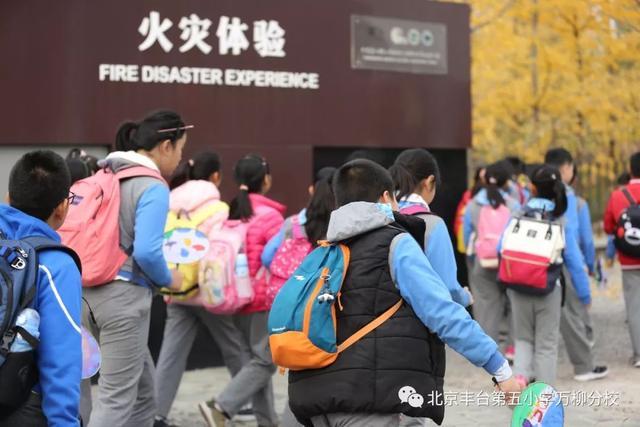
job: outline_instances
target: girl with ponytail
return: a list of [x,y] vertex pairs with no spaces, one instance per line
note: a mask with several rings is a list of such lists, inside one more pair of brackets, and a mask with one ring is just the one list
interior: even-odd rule
[[[155,391],[156,404],[155,425],[169,425],[167,418],[180,383],[187,359],[200,326],[204,327],[221,352],[226,366],[232,376],[237,374],[248,357],[242,336],[234,323],[232,316],[216,315],[199,305],[194,305],[193,300],[185,302],[170,295],[165,299],[167,303],[167,315],[161,349],[156,366]],[[167,228],[171,229],[172,219],[186,215],[190,218],[204,217],[198,212],[207,212],[208,216],[203,221],[196,224],[197,230],[208,236],[214,237],[228,216],[229,208],[227,204],[221,201],[218,187],[222,180],[220,159],[215,152],[205,151],[182,163],[170,181],[172,190],[170,194],[170,213]],[[188,264],[181,266],[171,266],[178,269],[183,268],[185,272],[185,284],[182,291],[187,291],[196,285],[192,267]]]
[[148,425],[155,415],[153,389],[153,363],[147,347],[152,297],[156,288],[179,290],[182,284],[182,273],[169,270],[163,254],[163,237],[169,205],[169,188],[161,176],[170,177],[180,161],[187,138],[187,130],[193,127],[186,125],[181,116],[172,111],[157,111],[138,121],[125,122],[116,133],[115,146],[118,151],[112,152],[100,163],[105,172],[109,169],[116,174],[135,167],[135,176],[120,181],[120,193],[118,222],[120,247],[125,249],[128,257],[113,281],[96,287],[84,287],[83,297],[92,309],[95,319],[84,324],[91,325],[95,336],[100,338],[103,361],[97,395],[92,404],[91,426]]
[[[466,208],[463,225],[465,247],[473,258],[473,264],[469,276],[469,283],[474,299],[474,317],[482,327],[495,341],[499,342],[501,325],[505,322],[505,312],[509,312],[508,301],[504,287],[497,282],[498,253],[498,246],[500,238],[510,219],[511,215],[520,208],[518,201],[509,196],[508,191],[513,170],[511,165],[508,161],[504,160],[487,166],[485,174],[485,186],[475,195]],[[504,351],[506,358],[513,359],[513,348],[511,336],[511,322],[509,316],[506,317],[509,332]]]
[[259,155],[251,154],[238,161],[234,169],[234,178],[238,187],[238,193],[231,203],[229,219],[246,224],[246,238],[244,244],[254,296],[253,302],[248,305],[235,318],[245,345],[251,350],[250,359],[242,368],[217,398],[199,404],[200,410],[210,425],[224,425],[225,421],[238,414],[242,407],[252,400],[258,424],[266,426],[278,426],[278,418],[274,407],[273,390],[271,378],[276,369],[269,349],[267,321],[271,303],[267,294],[268,287],[266,269],[261,264],[261,256],[265,246],[272,237],[277,234],[284,221],[285,206],[266,197],[272,183],[269,166],[266,160]]
[[425,222],[427,236],[423,250],[436,272],[447,286],[454,301],[466,307],[472,303],[471,294],[458,283],[457,276],[457,268],[451,240],[445,222],[439,217],[430,213],[429,206],[435,198],[437,187],[440,183],[440,171],[435,157],[426,150],[418,148],[405,150],[399,155],[390,169],[401,213],[414,214],[419,217]]
[[[508,289],[507,293],[511,304],[514,320],[513,324],[516,349],[515,354],[514,373],[521,383],[526,383],[532,378],[553,385],[556,379],[557,363],[563,293],[562,286],[565,286],[564,292],[576,293],[584,304],[590,303],[589,279],[584,264],[581,252],[576,239],[565,238],[565,247],[562,253],[565,272],[566,285],[558,284],[553,291],[545,295],[530,295]],[[531,173],[531,189],[532,195],[520,215],[557,222],[564,227],[568,206],[566,189],[558,169],[548,165],[541,165]]]

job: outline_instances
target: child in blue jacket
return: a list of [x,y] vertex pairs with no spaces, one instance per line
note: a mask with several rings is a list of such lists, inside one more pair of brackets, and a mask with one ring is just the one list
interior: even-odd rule
[[[435,198],[437,187],[440,183],[440,171],[435,157],[425,149],[418,148],[402,151],[389,170],[393,178],[399,207],[401,212],[407,208],[419,206],[430,212],[429,206]],[[460,285],[457,279],[457,267],[451,239],[444,221],[436,215],[420,215],[426,225],[424,252],[433,268],[448,288],[453,300],[466,307],[472,303],[471,293]]]
[[[0,420],[0,425],[11,427],[35,426],[64,427],[79,426],[79,408],[82,361],[81,338],[81,275],[71,255],[58,250],[45,250],[39,253],[38,261],[37,294],[32,307],[40,314],[39,344],[36,350],[36,361],[38,369],[39,381],[28,400],[6,420]],[[71,179],[65,161],[52,151],[34,151],[23,156],[12,169],[9,184],[8,205],[0,205],[0,230],[8,239],[18,240],[30,237],[41,237],[59,243],[60,239],[55,230],[61,226],[66,216],[71,197],[69,191]]]
[[[554,385],[556,377],[559,338],[562,307],[562,291],[560,283],[552,292],[543,296],[524,294],[508,288],[507,293],[512,305],[515,345],[515,355],[514,372],[519,380],[524,383],[533,378]],[[551,219],[562,224],[566,234],[566,216],[569,206],[567,194],[558,169],[545,165],[535,170],[532,175],[533,196],[528,202],[525,209],[529,215]],[[575,292],[583,303],[590,302],[590,288],[580,249],[575,239],[565,238],[565,248],[563,252],[564,265],[571,278],[571,286],[575,287]]]

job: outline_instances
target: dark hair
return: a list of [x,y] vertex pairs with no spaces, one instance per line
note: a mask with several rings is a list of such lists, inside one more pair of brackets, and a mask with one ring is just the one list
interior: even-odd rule
[[500,191],[507,183],[511,179],[513,170],[509,162],[505,160],[491,164],[487,167],[485,176],[487,195],[490,205],[495,209],[502,205],[506,204],[505,200]]
[[68,197],[71,184],[70,174],[65,160],[60,156],[52,151],[47,150],[31,151],[21,157],[11,170],[9,181],[9,197],[11,206],[25,213],[46,222],[57,206]]
[[621,186],[628,185],[631,179],[631,176],[629,172],[622,172],[617,178],[616,182],[618,186]]
[[358,149],[350,153],[344,163],[350,162],[354,160],[361,159],[369,160],[380,165],[384,165],[385,161],[384,156],[380,150],[374,149]]
[[70,172],[71,184],[72,185],[76,182],[82,179],[89,177],[91,174],[87,166],[84,162],[77,158],[67,158],[65,161]]
[[640,178],[640,152],[635,152],[630,158],[630,172],[633,178]]
[[[73,160],[79,160],[84,164],[89,177],[90,176],[96,173],[100,168],[98,165],[98,159],[94,156],[88,154],[83,150],[79,148],[72,148],[66,157],[66,161]],[[71,164],[67,161],[68,165]],[[72,172],[72,178],[73,176],[73,169]]]
[[336,172],[333,178],[333,189],[337,206],[342,206],[352,202],[360,201],[369,202],[377,202],[384,192],[388,190],[391,195],[394,189],[393,181],[388,171],[383,167],[373,161],[362,159],[358,159],[347,163],[340,167]]
[[168,139],[174,145],[185,133],[185,124],[180,116],[176,113],[172,111],[158,111],[148,115],[141,122],[134,122],[130,121],[122,124],[116,134],[115,146],[118,151],[134,151],[141,150],[151,151],[160,143]]
[[568,205],[566,190],[565,185],[563,184],[559,170],[555,167],[548,165],[542,165],[532,173],[531,180],[536,189],[536,197],[547,199],[555,202],[555,208],[552,214],[556,219],[561,216],[566,212]]
[[474,174],[473,185],[471,189],[471,196],[474,197],[485,185],[486,184],[482,181],[481,176],[483,170],[484,170],[486,174],[486,167],[484,166],[479,166],[481,167],[477,167]]
[[265,159],[261,156],[256,154],[249,154],[237,162],[234,168],[234,178],[236,182],[240,187],[238,195],[231,201],[229,219],[236,219],[247,220],[253,215],[253,211],[249,196],[250,193],[257,193],[261,192],[265,176],[270,175],[269,166]]
[[308,239],[315,248],[318,241],[326,238],[331,212],[335,209],[335,198],[331,187],[333,175],[337,168],[329,167],[324,167],[318,171],[315,177],[314,190],[313,195],[306,209],[306,216],[307,220],[304,227]]
[[563,148],[554,148],[556,149],[551,149],[546,152],[544,162],[546,164],[554,167],[559,168],[564,165],[573,163],[573,158],[570,152]]
[[193,158],[182,162],[173,175],[170,181],[170,188],[173,189],[191,180],[209,180],[212,174],[220,171],[221,164],[219,156],[215,153],[210,151],[206,151],[198,154]]
[[513,169],[514,176],[518,176],[525,173],[526,164],[518,157],[516,156],[508,156],[504,159],[508,162],[509,162]]
[[426,150],[421,148],[407,149],[400,153],[389,170],[395,186],[396,196],[399,200],[413,193],[422,180],[426,179],[431,176],[434,176],[436,185],[440,185],[440,171],[436,160],[434,156]]

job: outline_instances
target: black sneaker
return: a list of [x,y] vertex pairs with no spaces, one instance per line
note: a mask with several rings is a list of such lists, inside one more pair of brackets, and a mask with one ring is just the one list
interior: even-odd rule
[[233,418],[233,420],[241,422],[250,422],[255,420],[255,415],[252,407],[248,406],[241,409]]
[[155,416],[153,427],[179,427],[179,426],[175,424],[171,424],[167,418],[159,416]]
[[606,377],[609,374],[607,366],[596,366],[593,371],[583,374],[573,376],[575,380],[583,382],[601,379]]

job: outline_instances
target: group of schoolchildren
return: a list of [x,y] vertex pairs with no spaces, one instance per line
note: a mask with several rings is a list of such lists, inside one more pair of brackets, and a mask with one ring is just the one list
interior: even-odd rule
[[[471,267],[470,291],[458,284],[454,250],[445,222],[430,209],[442,177],[435,159],[426,149],[405,149],[388,170],[373,161],[358,159],[319,171],[310,189],[308,207],[285,219],[286,207],[266,196],[272,184],[268,162],[259,155],[247,155],[235,164],[233,177],[238,191],[229,205],[222,202],[218,187],[222,179],[220,158],[208,151],[180,164],[189,126],[176,112],[162,111],[120,126],[112,154],[72,179],[72,163],[86,155],[78,152],[66,161],[51,151],[34,151],[23,156],[11,171],[7,204],[0,206],[0,234],[2,348],[0,354],[0,381],[5,389],[14,369],[32,374],[14,379],[12,400],[0,393],[0,426],[169,426],[168,417],[199,325],[203,325],[220,349],[231,378],[220,394],[198,406],[208,426],[221,427],[230,419],[251,416],[263,427],[279,425],[271,379],[276,370],[269,343],[268,314],[280,288],[300,279],[295,270],[310,252],[340,244],[349,251],[348,268],[341,279],[341,288],[334,303],[335,336],[340,343],[364,328],[371,328],[326,367],[289,371],[289,401],[281,424],[316,426],[421,426],[425,417],[442,423],[445,403],[425,402],[426,397],[443,391],[446,344],[485,371],[503,393],[516,395],[529,381],[555,382],[559,335],[563,335],[578,381],[605,377],[607,368],[594,365],[588,272],[590,243],[580,243],[580,203],[570,186],[574,162],[566,150],[551,150],[524,188],[510,160],[493,164],[477,174],[478,183],[460,209],[463,240]],[[640,200],[640,154],[631,159],[631,183],[613,193],[605,218],[605,230],[619,234],[621,216],[630,216],[617,240],[633,235],[635,222],[629,199]],[[640,260],[620,253],[636,367],[640,365],[640,316],[631,310],[640,303],[636,270]],[[152,297],[159,290],[168,304],[162,348],[155,368],[147,346]],[[513,236],[527,228],[543,230],[554,257],[545,263],[525,258]],[[101,354],[100,376],[92,397],[90,379],[82,379],[84,328],[98,340]],[[524,292],[508,280],[528,263],[543,280],[543,293]],[[513,371],[499,344],[502,323],[515,346]],[[40,317],[36,331],[20,326],[21,313],[33,308]],[[24,354],[13,350],[13,343],[23,338],[32,347]],[[472,303],[475,321],[466,310]]]

